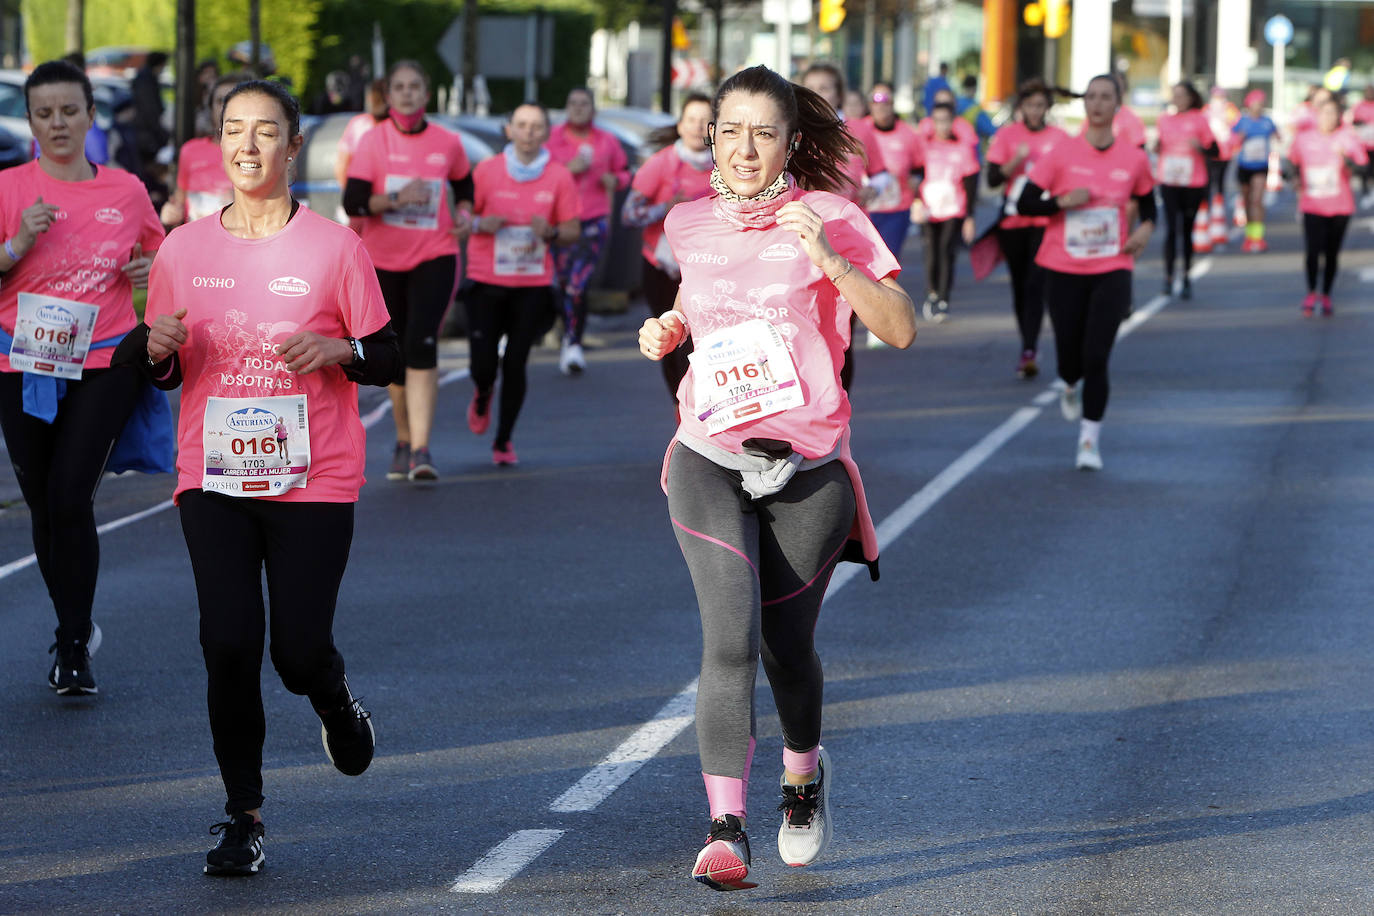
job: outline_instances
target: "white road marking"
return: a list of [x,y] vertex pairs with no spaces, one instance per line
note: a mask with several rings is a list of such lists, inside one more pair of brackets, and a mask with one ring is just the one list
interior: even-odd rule
[[[656,714],[550,805],[549,810],[558,814],[592,811],[693,722],[697,683],[694,679]],[[1044,408],[1058,399],[1059,381],[1034,397],[1032,406],[1022,407],[932,479],[876,527],[880,551],[894,543],[930,509],[1040,415]],[[454,884],[453,891],[473,893],[495,893],[539,855],[528,855],[519,838],[534,831],[518,831],[492,849]],[[1172,300],[1169,296],[1157,295],[1124,322],[1117,336],[1124,337],[1162,310]],[[855,564],[845,564],[834,571],[826,595],[827,601],[865,568]],[[1211,270],[1212,258],[1204,258],[1194,265],[1189,275],[1196,280]],[[468,877],[479,871],[502,874],[500,880],[474,880]]]
[[490,851],[462,875],[457,878],[450,890],[457,893],[493,893],[547,849],[564,834],[563,830],[544,829],[540,830],[522,830],[512,834]]
[[[123,527],[164,511],[174,506],[172,500],[168,499],[151,507],[107,523],[97,528],[98,535]],[[36,554],[32,554],[0,567],[0,580],[29,567],[36,563]],[[362,418],[363,429],[369,429],[381,420],[391,409],[389,397]],[[439,383],[441,387],[455,381],[468,377],[469,369],[452,370],[440,378]]]

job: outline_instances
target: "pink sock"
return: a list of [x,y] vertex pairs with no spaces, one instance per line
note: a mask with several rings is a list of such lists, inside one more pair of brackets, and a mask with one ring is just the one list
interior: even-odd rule
[[751,735],[742,778],[726,777],[702,773],[711,814],[712,820],[731,814],[744,819],[747,809],[747,790],[749,773],[755,748],[755,740]]
[[784,747],[782,756],[785,769],[794,774],[800,775],[817,772],[818,766],[820,746],[819,745],[807,751],[793,751]]

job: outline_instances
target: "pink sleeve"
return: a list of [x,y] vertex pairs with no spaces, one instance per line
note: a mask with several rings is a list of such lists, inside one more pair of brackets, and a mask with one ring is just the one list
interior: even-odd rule
[[862,271],[875,281],[900,274],[902,266],[891,253],[866,214],[853,202],[846,202],[838,217],[838,225],[827,224],[827,234],[838,253],[847,258],[855,268]]
[[374,266],[362,243],[359,239],[355,244],[351,257],[346,259],[338,291],[340,313],[350,337],[362,338],[381,330],[390,319],[381,293]]
[[145,194],[140,194],[142,216],[139,234],[139,242],[145,253],[153,252],[159,249],[165,238],[165,232],[158,214],[153,208],[149,199]]
[[559,176],[558,186],[555,190],[554,215],[552,222],[559,223],[578,218],[580,210],[580,201],[577,189],[571,174],[564,169]]
[[1363,145],[1353,133],[1347,133],[1348,142],[1346,143],[1347,153],[1352,161],[1359,165],[1367,165],[1369,161],[1367,152]]
[[653,156],[638,170],[634,176],[631,186],[652,203],[658,202],[654,199],[662,182],[661,176],[666,158],[660,153]]
[[452,165],[449,175],[450,180],[460,180],[468,176],[472,171],[470,163],[460,137],[453,135],[453,146]]
[[1053,192],[1052,188],[1057,176],[1057,155],[1058,148],[1056,147],[1034,164],[1028,177],[1028,181],[1045,191]]
[[158,315],[174,313],[175,308],[171,302],[172,266],[175,250],[154,259],[150,271],[144,315],[144,322],[150,326]]
[[624,149],[618,140],[611,136],[612,145],[611,156],[612,170],[615,174],[617,179],[617,189],[622,190],[628,187],[630,183],[630,174],[628,168],[628,161]]
[[[925,166],[926,152],[925,140],[917,134],[910,146],[910,169],[923,169]],[[907,176],[894,176],[903,179]]]
[[1007,138],[1009,134],[1004,130],[999,130],[994,135],[987,151],[987,159],[989,163],[1001,165],[1010,160],[1010,142]]
[[1137,161],[1137,178],[1132,190],[1132,195],[1138,197],[1150,192],[1155,186],[1149,159],[1142,150]]
[[357,178],[371,183],[375,182],[374,166],[375,152],[379,142],[380,129],[375,129],[363,135],[357,144],[357,148],[348,165],[347,178]]
[[967,177],[973,175],[978,175],[981,171],[981,167],[971,147],[964,147],[965,155],[965,166],[961,177]]

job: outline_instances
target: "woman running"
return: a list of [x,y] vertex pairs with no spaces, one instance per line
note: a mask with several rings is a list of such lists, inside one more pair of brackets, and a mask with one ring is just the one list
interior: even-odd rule
[[[1105,74],[1090,81],[1083,98],[1088,127],[1082,136],[1064,140],[1037,162],[1017,203],[1020,214],[1051,217],[1035,260],[1046,270],[1045,295],[1055,335],[1058,373],[1065,386],[1061,394],[1061,410],[1066,420],[1081,420],[1076,460],[1077,469],[1101,470],[1099,439],[1109,393],[1108,362],[1119,324],[1130,311],[1134,258],[1147,244],[1157,215],[1149,161],[1143,149],[1113,137],[1112,119],[1121,102],[1119,84]],[[1134,208],[1141,223],[1132,231],[1129,219]]]
[[[336,769],[353,776],[367,770],[375,747],[370,715],[351,694],[331,629],[350,547],[356,499],[363,481],[366,437],[359,418],[356,384],[387,385],[400,369],[399,351],[370,259],[358,235],[290,199],[288,169],[302,147],[297,103],[278,83],[251,81],[235,87],[224,106],[221,145],[224,167],[234,186],[234,201],[219,215],[174,230],[152,270],[144,332],[136,337],[146,370],[160,388],[183,387],[179,415],[176,500],[196,582],[211,731],[225,791],[227,820],[211,828],[220,838],[205,857],[208,875],[253,875],[263,866],[262,757],[265,729],[260,678],[264,638],[269,625],[261,584],[265,568],[270,603],[271,659],[287,690],[307,697],[321,721],[323,748]],[[276,417],[282,417],[292,443],[289,458],[276,449]]]
[[405,60],[393,64],[387,75],[388,119],[363,135],[349,164],[343,204],[347,215],[360,218],[362,239],[373,262],[395,329],[401,339],[405,374],[389,391],[397,437],[387,478],[432,481],[439,477],[429,447],[438,394],[438,338],[442,319],[452,299],[457,279],[458,242],[468,231],[472,192],[471,171],[461,138],[424,118],[430,96],[428,75],[417,62]]
[[1190,274],[1194,252],[1192,234],[1198,211],[1206,200],[1209,180],[1208,161],[1220,155],[1217,144],[1203,107],[1201,95],[1190,82],[1180,82],[1172,89],[1173,113],[1163,113],[1158,120],[1158,179],[1166,224],[1164,235],[1164,295],[1172,295],[1174,291],[1174,271],[1177,253],[1181,247],[1183,258],[1183,270],[1180,297],[1186,300],[1192,297]]
[[1014,110],[1020,118],[1008,122],[995,134],[988,151],[988,185],[993,188],[1006,185],[1002,212],[997,229],[997,239],[1010,272],[1013,306],[1021,341],[1021,351],[1016,371],[1021,378],[1030,379],[1038,374],[1037,351],[1044,313],[1043,271],[1034,261],[1049,218],[1021,216],[1017,211],[1017,203],[1031,169],[1051,149],[1067,137],[1064,131],[1047,123],[1046,119],[1053,102],[1052,91],[1043,81],[1036,79],[1022,83]]
[[334,174],[340,190],[339,221],[347,226],[351,223],[342,203],[342,196],[347,184],[348,168],[363,136],[387,119],[389,108],[387,101],[387,81],[382,77],[368,84],[365,95],[366,110],[349,119],[341,135],[336,148]]
[[[678,204],[710,194],[711,153],[706,144],[706,129],[711,117],[712,99],[702,93],[689,93],[683,102],[679,120],[671,129],[671,137],[663,137],[669,144],[649,158],[637,172],[622,209],[622,223],[643,229],[643,291],[650,314],[659,315],[673,307],[682,273],[663,232],[663,221],[669,211]],[[676,399],[679,386],[688,369],[690,342],[659,361],[670,398]]]
[[866,152],[872,166],[882,170],[871,177],[872,195],[867,204],[869,218],[894,257],[900,258],[903,245],[911,225],[910,209],[924,164],[924,144],[915,129],[895,114],[893,88],[884,82],[873,85],[870,95],[872,113],[848,130],[860,143],[855,152]]
[[1265,234],[1265,197],[1271,150],[1281,138],[1279,130],[1271,118],[1264,114],[1265,93],[1255,88],[1246,94],[1244,113],[1232,128],[1231,141],[1237,166],[1237,181],[1242,192],[1246,213],[1245,240],[1242,245],[1242,251],[1259,253],[1268,250]]
[[555,295],[564,324],[559,366],[563,375],[577,375],[585,371],[585,356],[582,344],[588,314],[586,292],[609,234],[610,216],[614,195],[628,186],[630,179],[626,155],[619,141],[611,134],[594,126],[595,108],[594,99],[589,89],[578,87],[569,92],[565,105],[566,121],[550,131],[546,147],[555,161],[565,166],[573,176],[580,200],[580,233],[572,243],[555,245],[554,261],[557,278],[554,285]]
[[930,115],[935,131],[925,145],[923,177],[919,187],[919,197],[912,209],[913,221],[922,227],[928,290],[923,306],[923,315],[927,321],[944,322],[949,318],[949,299],[954,281],[955,259],[961,237],[964,244],[972,244],[975,232],[972,205],[976,198],[980,167],[974,150],[952,129],[956,120],[953,105],[937,101]]
[[113,447],[146,387],[135,369],[112,367],[112,349],[138,322],[132,303],[132,288],[145,288],[152,257],[163,241],[163,230],[142,183],[125,171],[93,165],[84,156],[85,137],[96,115],[91,84],[82,70],[63,60],[38,65],[23,85],[29,124],[40,152],[40,158],[0,172],[0,217],[5,238],[0,260],[0,430],[30,516],[36,560],[56,614],[55,657],[47,672],[48,685],[61,695],[78,696],[98,693],[89,662],[102,637],[91,617],[99,563],[99,546],[92,502]]
[[177,158],[175,188],[167,203],[162,206],[161,219],[165,226],[174,226],[199,219],[217,212],[232,200],[232,186],[224,172],[220,158],[218,137],[213,133],[220,121],[224,100],[233,87],[244,79],[240,74],[234,73],[219,77],[213,84],[209,101],[212,132],[189,140],[182,146]]
[[1364,87],[1361,99],[1350,110],[1347,120],[1360,140],[1371,163],[1360,172],[1361,182],[1361,207],[1368,207],[1374,204],[1374,198],[1371,198],[1371,185],[1374,185],[1374,82]]
[[[549,129],[548,113],[537,103],[524,103],[513,112],[505,130],[509,142],[502,154],[482,161],[475,171],[474,223],[467,253],[467,276],[474,282],[468,298],[471,352],[471,376],[476,389],[466,415],[471,432],[481,436],[490,426],[490,407],[499,367],[502,382],[499,420],[492,448],[492,463],[503,467],[519,463],[511,438],[527,389],[526,366],[532,345],[552,326],[553,265],[550,244],[572,245],[581,230],[578,195],[572,174],[553,159],[544,145]],[[507,337],[504,355],[497,351],[501,337]]]
[[[746,835],[747,783],[754,746],[754,681],[760,656],[776,699],[783,732],[782,820],[777,843],[784,863],[799,866],[816,862],[834,832],[829,801],[835,772],[820,744],[823,674],[812,640],[821,600],[840,556],[876,564],[876,540],[849,445],[849,401],[837,379],[853,307],[869,329],[894,346],[908,347],[915,336],[914,307],[895,279],[901,267],[861,211],[842,197],[817,189],[841,183],[845,158],[856,146],[825,100],[762,66],[736,73],[721,86],[715,99],[713,197],[676,206],[666,220],[666,233],[684,271],[678,305],[640,328],[641,351],[657,360],[692,335],[696,348],[682,391],[682,422],[665,458],[663,481],[674,529],[694,582],[702,624],[704,646],[695,720],[712,827],[691,871],[693,878],[719,891],[749,888],[750,849]],[[761,383],[756,348],[764,350],[774,383]],[[854,536],[860,536],[863,551],[845,551]]]
[[[1338,268],[1339,253],[1355,205],[1350,183],[1351,176],[1367,165],[1369,160],[1362,142],[1354,132],[1341,126],[1340,104],[1329,93],[1316,108],[1316,127],[1297,134],[1288,152],[1289,160],[1296,169],[1299,183],[1299,210],[1302,215],[1306,254],[1305,263],[1308,293],[1301,306],[1302,315],[1310,318],[1319,302],[1323,316],[1332,316],[1331,291]],[[1318,288],[1319,266],[1322,284]]]

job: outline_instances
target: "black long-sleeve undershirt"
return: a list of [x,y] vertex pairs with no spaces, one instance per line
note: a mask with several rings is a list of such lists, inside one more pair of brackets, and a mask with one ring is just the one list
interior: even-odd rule
[[[1022,216],[1053,216],[1061,210],[1056,197],[1046,194],[1044,189],[1028,180],[1017,202],[1017,211]],[[1157,207],[1152,189],[1142,195],[1133,196],[1138,208],[1138,218],[1141,223],[1148,222],[1154,223],[1157,219]]]
[[[349,177],[342,194],[342,205],[347,215],[362,217],[376,215],[371,212],[370,203],[372,192],[372,183],[365,179]],[[455,204],[462,202],[472,203],[475,199],[475,189],[471,172],[462,178],[449,181],[452,199]]]

